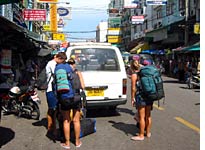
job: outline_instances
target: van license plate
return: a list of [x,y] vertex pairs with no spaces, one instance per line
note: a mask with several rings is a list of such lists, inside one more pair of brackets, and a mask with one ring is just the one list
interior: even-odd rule
[[93,96],[104,96],[104,90],[100,89],[90,89],[92,90],[87,90],[87,95],[88,97]]

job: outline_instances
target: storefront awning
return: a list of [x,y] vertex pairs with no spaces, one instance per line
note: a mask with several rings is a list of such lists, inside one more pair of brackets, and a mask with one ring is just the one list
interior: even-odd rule
[[200,49],[200,42],[199,42],[195,43],[195,44],[188,47],[183,48],[182,50],[185,51],[199,51]]
[[173,52],[182,53],[187,53],[196,51],[200,51],[200,42],[198,42],[190,46],[184,47],[179,47],[175,49],[173,49]]
[[141,51],[149,49],[149,47],[148,43],[146,43],[142,42],[144,43],[139,43],[137,46],[130,50],[130,53],[135,54],[137,53],[138,55]]

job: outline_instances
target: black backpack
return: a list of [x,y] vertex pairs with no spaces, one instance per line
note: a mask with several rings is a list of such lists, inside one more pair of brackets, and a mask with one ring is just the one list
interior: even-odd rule
[[139,74],[140,78],[141,94],[142,98],[146,101],[156,101],[161,99],[166,96],[165,95],[163,85],[163,81],[161,77],[161,73],[159,71],[156,67],[152,65],[147,65],[149,66],[145,66],[141,67]]
[[48,84],[50,81],[53,74],[50,76],[49,81],[47,81],[46,68],[42,69],[42,71],[40,73],[36,82],[36,86],[38,90],[46,90],[48,88]]

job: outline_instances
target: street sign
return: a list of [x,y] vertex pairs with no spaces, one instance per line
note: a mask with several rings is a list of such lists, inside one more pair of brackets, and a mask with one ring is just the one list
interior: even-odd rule
[[51,30],[50,25],[43,25],[43,30],[46,31],[50,31]]
[[64,41],[65,39],[65,34],[61,33],[53,33],[53,40],[59,40]]

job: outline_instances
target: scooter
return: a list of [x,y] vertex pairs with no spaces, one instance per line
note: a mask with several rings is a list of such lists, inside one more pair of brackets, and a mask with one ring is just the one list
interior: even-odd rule
[[200,87],[200,74],[196,74],[190,73],[190,75],[187,79],[187,84],[189,89],[194,89],[192,88]]
[[1,108],[0,108],[4,113],[5,114],[11,114],[11,113],[15,114],[20,117],[23,116],[28,117],[26,118],[38,120],[40,116],[40,110],[38,104],[40,104],[40,100],[33,86],[23,86],[17,87],[19,86],[13,86],[8,92],[4,93],[1,93],[0,98],[1,104]]

